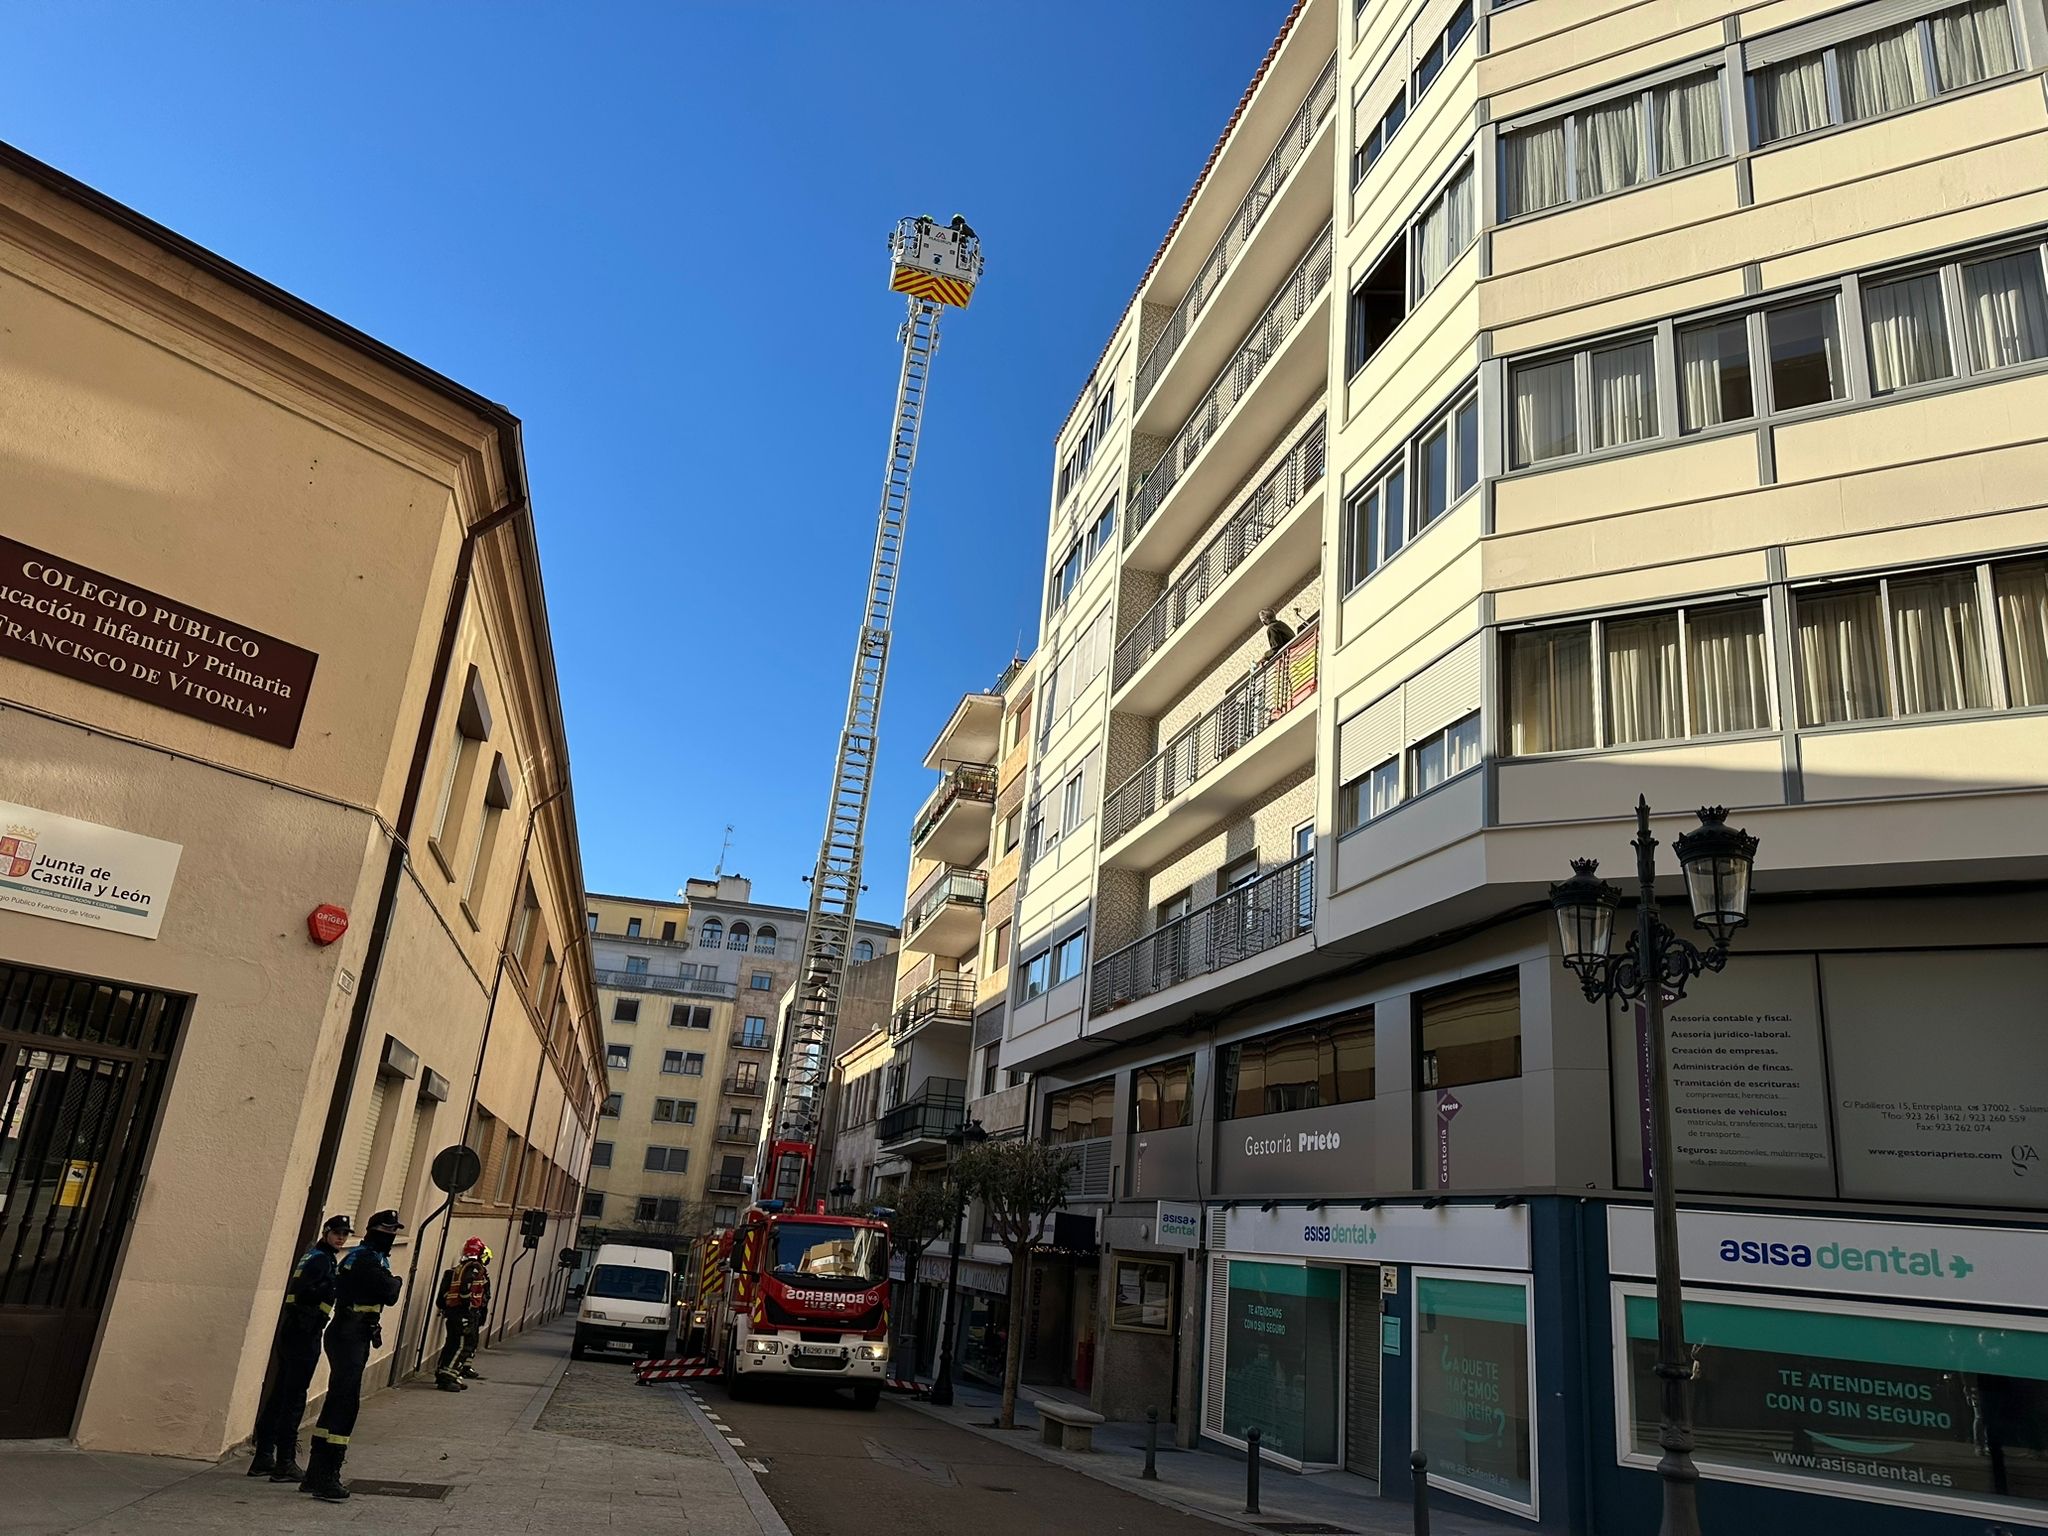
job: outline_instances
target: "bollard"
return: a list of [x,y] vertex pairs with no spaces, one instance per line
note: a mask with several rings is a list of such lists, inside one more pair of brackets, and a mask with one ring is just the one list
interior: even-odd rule
[[1247,1489],[1245,1514],[1260,1514],[1259,1491],[1261,1460],[1261,1433],[1257,1427],[1251,1427],[1246,1432],[1247,1450]]
[[1424,1452],[1417,1450],[1412,1454],[1414,1530],[1416,1536],[1429,1536],[1430,1528],[1427,1473],[1428,1458]]
[[1159,1413],[1157,1407],[1148,1407],[1146,1411],[1146,1434],[1144,1468],[1141,1474],[1141,1480],[1157,1480],[1156,1459]]

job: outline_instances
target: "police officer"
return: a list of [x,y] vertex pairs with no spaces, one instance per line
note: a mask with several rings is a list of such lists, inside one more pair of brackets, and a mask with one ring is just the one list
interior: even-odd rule
[[402,1282],[391,1270],[389,1255],[393,1240],[405,1227],[396,1210],[382,1210],[369,1218],[363,1241],[342,1258],[337,1266],[335,1312],[324,1341],[330,1372],[328,1392],[311,1440],[307,1469],[299,1489],[329,1502],[344,1501],[350,1493],[339,1477],[360,1406],[362,1377],[371,1350],[382,1342],[381,1311],[398,1300]]
[[337,1256],[354,1230],[348,1215],[336,1215],[327,1220],[316,1244],[297,1260],[286,1290],[276,1338],[277,1366],[270,1395],[259,1412],[255,1430],[255,1455],[247,1472],[251,1477],[269,1474],[273,1483],[300,1481],[305,1471],[296,1461],[298,1432],[303,1419],[310,1381],[320,1357],[322,1335],[333,1312],[336,1290]]
[[472,1237],[465,1242],[460,1262],[444,1273],[439,1306],[446,1330],[445,1341],[437,1361],[436,1386],[443,1391],[466,1391],[465,1379],[484,1379],[469,1366],[479,1344],[481,1330],[488,1315],[490,1250],[480,1238]]

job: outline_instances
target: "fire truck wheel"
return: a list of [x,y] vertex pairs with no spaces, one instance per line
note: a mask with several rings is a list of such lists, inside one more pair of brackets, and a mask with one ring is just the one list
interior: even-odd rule
[[878,1384],[864,1384],[853,1387],[854,1404],[859,1410],[872,1411],[876,1409],[880,1401],[881,1389]]
[[730,1398],[736,1401],[744,1400],[747,1395],[749,1385],[741,1372],[737,1369],[733,1346],[729,1343],[726,1350],[723,1375],[723,1383]]

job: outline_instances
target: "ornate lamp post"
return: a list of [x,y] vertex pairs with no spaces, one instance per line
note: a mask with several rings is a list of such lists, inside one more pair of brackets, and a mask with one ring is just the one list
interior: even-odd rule
[[1642,1002],[1646,1011],[1651,1074],[1651,1142],[1661,1415],[1659,1477],[1664,1481],[1660,1536],[1700,1536],[1690,1401],[1691,1368],[1684,1340],[1669,1084],[1663,1033],[1663,1005],[1681,998],[1690,979],[1725,966],[1729,940],[1745,924],[1758,838],[1727,826],[1724,807],[1702,808],[1699,827],[1674,841],[1696,925],[1712,939],[1704,950],[1663,926],[1656,896],[1655,849],[1646,799],[1638,797],[1636,840],[1638,887],[1636,926],[1622,954],[1609,953],[1622,891],[1597,876],[1597,860],[1572,860],[1573,876],[1549,888],[1566,966],[1578,976],[1588,1001]]
[[968,1203],[954,1176],[953,1167],[958,1152],[965,1145],[984,1142],[988,1134],[978,1120],[969,1119],[948,1136],[948,1179],[954,1202],[955,1220],[951,1239],[947,1283],[942,1309],[940,1355],[929,1398],[934,1406],[950,1406],[953,1402],[953,1338],[958,1329],[955,1309],[965,1210]]

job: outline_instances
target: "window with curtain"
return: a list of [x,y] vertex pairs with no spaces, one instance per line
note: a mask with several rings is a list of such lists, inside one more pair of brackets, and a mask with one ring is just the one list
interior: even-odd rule
[[1401,799],[1400,759],[1390,758],[1340,788],[1339,814],[1340,835],[1364,825],[1398,805]]
[[1477,236],[1474,170],[1469,163],[1456,173],[1437,199],[1426,209],[1415,228],[1415,281],[1418,300],[1434,288]]
[[1187,1126],[1192,1123],[1191,1091],[1194,1066],[1193,1057],[1184,1057],[1177,1060],[1137,1069],[1133,1074],[1133,1102],[1132,1129],[1137,1132],[1152,1132]]
[[1768,66],[1752,75],[1756,109],[1758,142],[1763,144],[1804,134],[1830,124],[1832,116],[1828,98],[1825,55],[1819,52]]
[[1677,738],[1684,734],[1680,679],[1678,615],[1674,612],[1611,620],[1601,625],[1608,742],[1621,744]]
[[1219,1119],[1235,1119],[1370,1100],[1376,1092],[1374,1010],[1366,1007],[1225,1047],[1219,1077]]
[[1511,374],[1510,400],[1514,463],[1520,467],[1575,453],[1578,447],[1575,358],[1569,357],[1516,367]]
[[[1940,94],[1961,89],[2016,71],[2019,61],[2009,0],[1975,0],[1908,23],[1889,25],[1798,57],[1759,68],[1750,75],[1756,106],[1758,143],[1767,144],[1840,123],[1861,122],[1907,109]],[[1829,96],[1828,77],[1831,65],[1838,88],[1839,118]]]
[[1719,608],[1685,610],[1683,619],[1687,676],[1688,727],[1691,733],[1705,735],[1768,729],[1772,720],[1767,638],[1762,604],[1750,602]]
[[1594,743],[1592,656],[1589,626],[1582,624],[1516,632],[1509,638],[1509,751],[1516,756],[1592,747]]
[[1983,0],[1938,13],[1929,22],[1935,66],[1936,88],[1942,91],[1955,90],[2017,69],[2018,63],[2011,18],[2006,0]]
[[1637,184],[1645,175],[1643,117],[1640,99],[1633,96],[1585,110],[1573,118],[1576,135],[1576,193],[1582,199],[1604,195]]
[[1745,420],[1754,414],[1748,327],[1745,318],[1738,316],[1678,329],[1675,335],[1678,367],[1678,389],[1682,430],[1692,432],[1729,422]]
[[1873,393],[1884,393],[1953,375],[1940,272],[1927,272],[1893,282],[1865,285],[1862,293]]
[[1048,1142],[1066,1144],[1108,1136],[1112,1133],[1115,1095],[1115,1078],[1105,1078],[1095,1083],[1048,1096]]
[[1918,24],[1909,23],[1842,44],[1836,57],[1843,114],[1848,121],[1860,121],[1907,108],[1930,95],[1923,73]]
[[1501,133],[1502,217],[1510,219],[1567,203],[1600,197],[1719,158],[1726,153],[1721,71],[1699,71]]
[[1906,715],[1950,712],[1990,707],[1990,690],[1976,574],[1973,568],[1887,582],[1899,713]]
[[1479,715],[1475,711],[1409,749],[1409,775],[1413,794],[1419,796],[1479,766],[1481,760]]
[[1721,157],[1727,150],[1722,107],[1722,78],[1719,70],[1656,89],[1652,96],[1656,174],[1668,174]]
[[1591,447],[1605,448],[1643,440],[1657,435],[1654,342],[1649,337],[1590,352]]
[[2042,247],[2035,248],[1961,265],[1961,275],[1972,365],[1981,371],[2048,357],[2048,284],[2044,284]]
[[1561,205],[1570,199],[1567,181],[1567,125],[1563,119],[1502,135],[1504,216],[1511,218]]
[[1884,630],[1879,587],[1872,585],[1801,592],[1794,596],[1796,669],[1800,724],[1809,726],[1883,718],[1891,713],[1884,649]]
[[2003,672],[2009,704],[2015,707],[2048,706],[2048,561],[2033,560],[1993,566],[1993,583]]
[[1402,447],[1376,478],[1352,493],[1345,506],[1341,557],[1345,592],[1351,591],[1478,485],[1479,419],[1476,391],[1467,391]]

